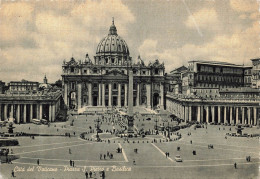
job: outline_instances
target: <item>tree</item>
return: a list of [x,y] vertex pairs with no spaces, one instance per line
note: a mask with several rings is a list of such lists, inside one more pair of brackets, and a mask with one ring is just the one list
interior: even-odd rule
[[62,88],[62,81],[60,79],[56,81],[55,84],[57,87]]

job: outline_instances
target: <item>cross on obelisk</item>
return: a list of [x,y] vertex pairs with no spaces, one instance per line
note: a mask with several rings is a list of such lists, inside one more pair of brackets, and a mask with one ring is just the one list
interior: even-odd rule
[[133,128],[134,124],[133,109],[133,72],[131,68],[130,67],[129,73],[129,77],[128,98],[128,133],[134,133]]

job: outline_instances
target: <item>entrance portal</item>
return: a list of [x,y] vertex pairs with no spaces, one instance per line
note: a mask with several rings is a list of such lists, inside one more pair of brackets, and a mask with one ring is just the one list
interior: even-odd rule
[[112,106],[113,104],[113,106],[117,106],[117,97],[115,96],[113,96]]
[[97,102],[98,98],[97,96],[93,96],[93,106],[97,106]]
[[157,106],[159,103],[159,94],[158,93],[154,93],[153,98],[153,107]]

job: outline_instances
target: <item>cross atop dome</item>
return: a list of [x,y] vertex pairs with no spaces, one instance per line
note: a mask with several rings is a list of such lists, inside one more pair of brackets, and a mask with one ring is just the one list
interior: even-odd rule
[[109,35],[117,35],[117,30],[115,25],[114,24],[114,17],[112,17],[112,25],[110,27],[108,36]]

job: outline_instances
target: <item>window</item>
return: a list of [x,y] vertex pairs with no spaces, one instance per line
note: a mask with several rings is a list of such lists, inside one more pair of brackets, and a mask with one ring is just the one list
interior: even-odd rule
[[97,83],[95,83],[93,84],[94,88],[97,88]]
[[113,89],[117,89],[117,84],[115,82],[113,85]]
[[87,70],[84,70],[84,73],[87,73]]
[[124,70],[120,71],[124,74]]
[[147,74],[145,73],[147,72],[143,71],[143,75]]
[[109,87],[108,88],[108,84],[107,85],[106,83],[105,88],[107,91]]
[[133,74],[136,74],[138,72],[135,70],[133,70]]
[[121,89],[124,90],[124,85],[123,86],[122,84]]
[[106,73],[108,73],[108,70],[106,70]]
[[108,58],[105,59],[106,63],[107,65],[108,63]]
[[75,83],[71,83],[71,88],[74,89],[75,89]]
[[155,74],[158,75],[159,74],[159,70],[157,69],[155,69]]
[[97,73],[97,69],[95,67],[93,70],[93,73]]
[[115,63],[115,59],[113,57],[112,59],[112,63]]
[[74,73],[74,67],[71,67],[71,73]]

